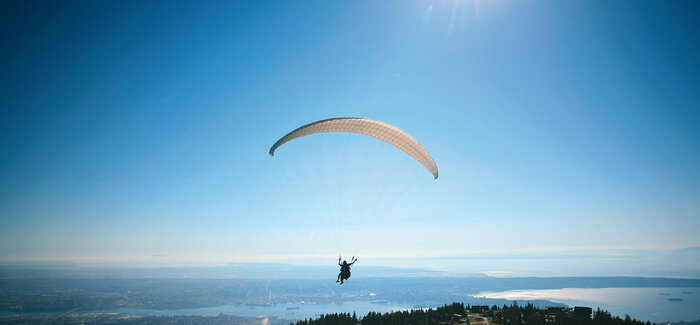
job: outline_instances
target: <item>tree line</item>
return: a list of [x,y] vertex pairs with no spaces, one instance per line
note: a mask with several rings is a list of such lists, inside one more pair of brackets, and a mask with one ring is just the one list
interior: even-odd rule
[[[570,308],[538,308],[531,304],[523,306],[513,303],[512,305],[494,306],[481,306],[478,310],[480,315],[491,318],[491,324],[514,325],[652,325],[649,321],[645,322],[633,319],[628,314],[623,318],[612,316],[608,311],[597,309],[591,313],[576,313]],[[456,302],[452,304],[430,309],[417,309],[384,313],[370,312],[363,317],[358,318],[356,314],[344,313],[326,314],[314,319],[307,319],[298,321],[289,325],[389,325],[400,324],[423,325],[470,324],[467,315],[472,309],[477,309],[460,302]]]

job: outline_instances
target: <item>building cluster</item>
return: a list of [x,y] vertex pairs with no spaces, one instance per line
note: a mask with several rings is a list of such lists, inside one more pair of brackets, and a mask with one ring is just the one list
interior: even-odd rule
[[576,306],[572,308],[568,307],[557,307],[549,306],[551,307],[546,307],[543,311],[546,320],[549,321],[554,322],[557,316],[568,316],[576,318],[585,318],[590,319],[593,311],[591,307]]

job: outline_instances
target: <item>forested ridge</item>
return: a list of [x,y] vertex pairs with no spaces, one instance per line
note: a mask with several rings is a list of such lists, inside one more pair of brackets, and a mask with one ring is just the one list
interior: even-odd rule
[[318,318],[298,321],[292,325],[354,325],[358,324],[369,325],[382,325],[405,324],[421,325],[442,324],[527,325],[553,324],[558,325],[652,325],[649,321],[644,322],[627,316],[623,318],[613,316],[607,311],[598,309],[591,312],[591,309],[577,307],[575,308],[550,307],[542,309],[529,304],[521,306],[516,303],[509,306],[469,306],[459,302],[430,309],[417,309],[384,313],[371,312],[360,318],[356,314],[344,313],[322,315]]

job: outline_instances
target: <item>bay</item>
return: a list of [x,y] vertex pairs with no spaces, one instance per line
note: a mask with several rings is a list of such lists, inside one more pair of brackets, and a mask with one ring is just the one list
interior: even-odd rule
[[126,308],[115,309],[111,311],[127,314],[168,315],[166,316],[182,315],[215,316],[222,314],[249,317],[268,317],[272,316],[284,319],[296,319],[317,318],[320,314],[341,313],[356,313],[359,318],[371,311],[380,312],[386,312],[404,310],[410,309],[412,306],[403,304],[389,303],[376,303],[365,301],[349,301],[341,304],[304,304],[296,303],[265,305],[227,305],[212,307],[168,310]]

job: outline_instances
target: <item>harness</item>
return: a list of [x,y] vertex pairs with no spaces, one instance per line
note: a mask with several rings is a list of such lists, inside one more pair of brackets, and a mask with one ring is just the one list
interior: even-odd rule
[[341,267],[341,276],[343,279],[347,279],[351,276],[350,265],[344,265],[342,266]]

